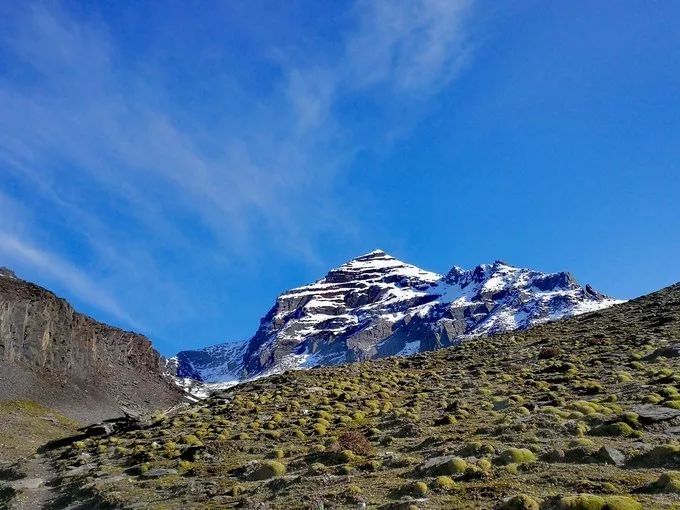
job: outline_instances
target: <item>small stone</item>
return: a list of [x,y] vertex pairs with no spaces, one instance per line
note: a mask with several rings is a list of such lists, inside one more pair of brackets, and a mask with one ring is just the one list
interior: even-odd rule
[[669,427],[666,431],[667,434],[673,436],[680,436],[680,426],[672,426],[674,427]]
[[660,356],[668,358],[675,358],[680,357],[680,343],[677,343],[662,347],[657,349],[649,355],[643,359],[650,360],[654,360]]
[[78,476],[95,469],[96,465],[94,464],[85,464],[80,466],[74,467],[70,466],[63,475],[65,477],[69,477]]
[[429,459],[423,462],[417,469],[420,473],[428,473],[436,471],[439,466],[444,465],[455,457],[453,456],[437,456]]
[[156,478],[164,476],[173,475],[177,474],[179,472],[175,469],[169,468],[162,469],[164,468],[158,468],[160,469],[155,469],[147,471],[141,476],[148,478]]
[[44,485],[45,481],[40,478],[25,478],[8,483],[10,484],[8,485],[15,490],[34,490],[39,488]]
[[619,450],[612,447],[604,446],[595,454],[598,460],[607,464],[612,464],[620,467],[625,464],[626,458],[624,454]]

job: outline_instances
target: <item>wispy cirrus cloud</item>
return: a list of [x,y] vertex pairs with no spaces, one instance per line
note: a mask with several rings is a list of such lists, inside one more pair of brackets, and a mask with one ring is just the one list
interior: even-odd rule
[[0,253],[3,257],[13,260],[20,260],[24,263],[32,266],[43,273],[50,275],[52,279],[59,282],[69,288],[74,294],[87,301],[93,306],[111,315],[130,327],[137,328],[143,327],[127,314],[118,302],[80,270],[69,263],[57,257],[52,253],[31,245],[20,239],[11,235],[0,232]]
[[348,87],[361,88],[385,84],[399,93],[431,94],[456,77],[470,52],[470,41],[466,23],[469,18],[473,2],[469,0],[428,0],[424,1],[371,2],[363,1],[356,6],[358,26],[347,42],[346,58],[348,70]]
[[[404,1],[358,1],[353,7],[340,49],[327,59],[303,61],[289,54],[278,60],[279,80],[266,94],[252,95],[239,83],[226,81],[246,115],[217,120],[189,112],[171,96],[154,61],[126,62],[117,40],[102,22],[82,21],[54,4],[35,4],[13,10],[12,30],[5,30],[0,43],[10,63],[0,78],[0,155],[7,190],[33,212],[22,237],[5,233],[0,252],[22,259],[25,266],[60,279],[66,288],[131,326],[145,317],[147,330],[157,331],[171,308],[180,316],[196,313],[184,284],[176,275],[180,268],[207,266],[225,278],[236,260],[238,266],[261,253],[290,253],[322,266],[316,245],[327,232],[349,238],[361,231],[360,220],[339,191],[343,173],[358,147],[379,143],[379,135],[367,140],[337,113],[338,105],[356,95],[375,95],[370,100],[379,102],[383,94],[420,101],[437,93],[455,78],[470,53],[466,22],[473,8],[471,1],[408,0]],[[81,257],[88,257],[88,277],[68,261],[76,244]],[[40,250],[31,238],[47,239],[67,233],[68,242],[45,243],[52,251]],[[157,301],[158,313],[140,313],[140,294]],[[7,213],[0,218],[0,231],[8,233],[20,214]],[[121,296],[118,302],[96,294]],[[123,310],[119,302],[137,310]],[[217,101],[230,101],[227,93]]]

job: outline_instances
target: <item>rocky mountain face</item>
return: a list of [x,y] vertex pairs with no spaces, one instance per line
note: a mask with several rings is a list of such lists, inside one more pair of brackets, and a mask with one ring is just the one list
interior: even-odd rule
[[175,364],[178,377],[199,380],[229,380],[237,378],[239,373],[242,369],[242,360],[247,346],[247,342],[235,342],[215,345],[201,350],[187,351],[180,352],[171,362]]
[[169,407],[183,399],[182,392],[169,377],[162,375],[165,362],[146,337],[103,324],[75,311],[70,304],[47,290],[18,278],[8,269],[0,268],[0,388],[0,396],[3,400],[24,399],[35,401],[82,421],[89,422],[136,412]]
[[475,336],[499,333],[608,307],[618,302],[595,291],[589,286],[581,287],[571,274],[564,272],[552,274],[514,267],[500,261],[466,270],[454,266],[444,277],[400,261],[379,250],[354,259],[331,271],[322,279],[312,284],[294,289],[280,295],[272,309],[262,318],[256,334],[246,342],[223,344],[201,350],[180,352],[177,357],[178,376],[214,383],[229,383],[290,369],[336,364],[439,349]]

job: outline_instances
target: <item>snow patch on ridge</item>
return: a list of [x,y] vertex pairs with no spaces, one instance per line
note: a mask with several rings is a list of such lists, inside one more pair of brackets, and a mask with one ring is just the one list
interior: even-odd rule
[[395,355],[399,356],[408,356],[417,353],[420,349],[421,341],[412,341],[414,342],[409,342],[405,344],[404,348]]

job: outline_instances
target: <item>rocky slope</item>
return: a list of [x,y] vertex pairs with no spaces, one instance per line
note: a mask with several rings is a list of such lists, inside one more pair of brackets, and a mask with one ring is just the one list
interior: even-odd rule
[[322,279],[312,284],[291,290],[279,296],[275,304],[262,320],[256,334],[246,342],[220,345],[201,350],[180,352],[177,357],[179,376],[214,383],[228,383],[289,369],[336,364],[433,350],[453,345],[466,338],[524,328],[547,321],[608,307],[618,302],[594,291],[590,286],[581,287],[569,273],[545,273],[514,267],[499,261],[467,270],[456,267],[443,276],[397,260],[379,249],[332,270]]
[[680,501],[680,331],[680,283],[659,292],[602,310],[521,330],[482,338],[438,351],[286,373],[249,382],[216,393],[193,406],[171,413],[135,430],[82,440],[50,453],[62,477],[56,484],[64,497],[56,508],[224,509],[231,508],[304,509],[328,508],[500,510],[676,510]]
[[162,375],[164,361],[146,337],[106,325],[77,312],[64,300],[43,288],[18,278],[4,267],[0,272],[0,401],[16,400],[36,402],[83,422],[90,422],[136,412],[167,408],[182,400],[182,394],[170,378]]

